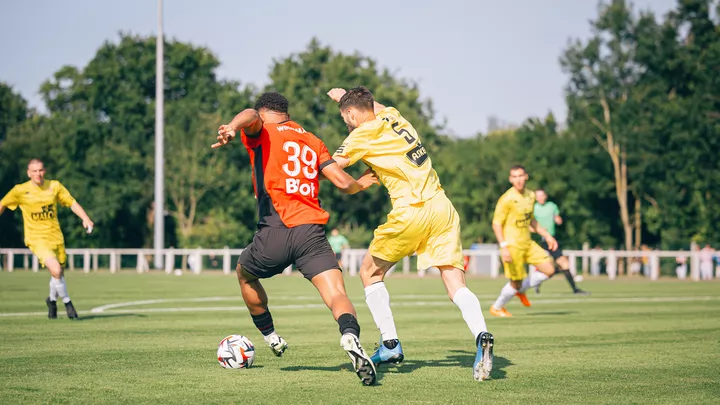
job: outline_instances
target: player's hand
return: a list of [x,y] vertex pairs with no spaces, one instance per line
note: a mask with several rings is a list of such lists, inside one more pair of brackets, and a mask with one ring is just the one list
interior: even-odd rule
[[552,251],[553,251],[557,250],[558,246],[558,244],[555,238],[550,235],[549,234],[546,238],[545,236],[545,241],[547,244],[548,248]]
[[86,229],[87,233],[91,233],[94,226],[94,225],[93,221],[88,218],[84,220],[83,219],[82,224],[83,228]]
[[375,173],[372,169],[367,169],[363,175],[356,181],[361,185],[363,190],[365,190],[375,184],[380,184],[378,179]]
[[332,88],[327,94],[333,101],[338,102],[339,102],[346,92],[347,91],[341,88]]
[[228,125],[221,125],[218,130],[217,142],[210,147],[214,148],[218,148],[227,144],[236,136],[235,131]]
[[510,252],[508,248],[507,247],[503,247],[501,250],[501,257],[503,262],[507,263],[511,263],[512,261],[512,257]]

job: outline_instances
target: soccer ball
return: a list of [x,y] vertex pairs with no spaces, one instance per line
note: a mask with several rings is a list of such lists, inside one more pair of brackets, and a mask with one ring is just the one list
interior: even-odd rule
[[240,335],[231,335],[224,338],[218,346],[217,353],[217,359],[221,366],[225,368],[238,369],[251,367],[254,361],[255,354],[254,345],[247,337]]

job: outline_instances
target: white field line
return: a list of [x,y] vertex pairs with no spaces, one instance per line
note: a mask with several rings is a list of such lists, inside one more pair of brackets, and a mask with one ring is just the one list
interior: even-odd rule
[[[168,299],[146,300],[112,304],[94,308],[89,311],[78,311],[82,314],[102,313],[111,314],[154,313],[186,312],[243,311],[247,310],[245,306],[201,307],[140,308],[132,309],[107,309],[141,305],[174,302],[206,302],[230,300],[232,297],[206,297],[204,298]],[[563,304],[586,303],[624,303],[675,302],[720,301],[720,296],[693,296],[685,297],[674,297],[600,298],[580,298],[532,300],[533,304]],[[423,306],[435,306],[452,305],[445,295],[438,295],[434,297],[445,297],[445,299],[436,301],[423,301],[393,302],[392,306],[402,307]],[[272,309],[325,309],[325,304],[319,303],[315,304],[301,304],[273,305]],[[0,317],[46,316],[47,312],[24,312],[22,313],[0,313]],[[413,297],[398,295],[397,298],[404,297]],[[231,300],[238,300],[236,296]],[[62,311],[58,311],[60,316]]]

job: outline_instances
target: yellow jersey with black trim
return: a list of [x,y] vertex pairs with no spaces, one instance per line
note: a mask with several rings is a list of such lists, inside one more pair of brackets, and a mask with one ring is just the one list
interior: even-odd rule
[[340,157],[349,159],[351,165],[362,159],[377,175],[381,183],[387,188],[394,207],[406,206],[427,201],[443,189],[425,148],[422,144],[414,127],[393,107],[387,107],[376,114],[376,119],[362,124],[350,133],[334,155]]
[[25,245],[41,242],[59,245],[65,243],[57,216],[57,203],[69,207],[76,201],[69,192],[58,180],[46,180],[40,187],[31,181],[17,185],[0,200],[1,205],[13,210],[20,206],[23,216]]
[[499,199],[496,206],[492,222],[501,225],[503,230],[503,235],[508,245],[523,249],[529,247],[532,241],[531,237],[530,224],[535,215],[533,213],[535,201],[535,195],[533,191],[526,189],[521,193],[513,187],[504,193]]

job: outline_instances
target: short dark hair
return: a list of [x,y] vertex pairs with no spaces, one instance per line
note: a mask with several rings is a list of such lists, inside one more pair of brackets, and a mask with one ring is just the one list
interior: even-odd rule
[[254,109],[258,111],[262,109],[266,109],[271,111],[276,112],[287,114],[288,112],[289,103],[287,99],[281,94],[276,92],[266,92],[261,95],[256,101]]
[[344,110],[350,107],[354,107],[366,111],[374,111],[374,98],[371,92],[365,86],[359,86],[346,92],[340,100],[339,105],[340,109]]
[[28,168],[31,164],[38,163],[43,164],[44,167],[44,163],[41,159],[35,158],[31,158],[28,163]]
[[523,167],[525,166],[519,165],[513,165],[510,170],[511,172],[517,170],[523,170],[523,172],[527,173],[527,170]]

